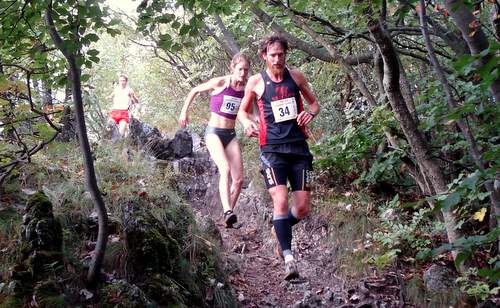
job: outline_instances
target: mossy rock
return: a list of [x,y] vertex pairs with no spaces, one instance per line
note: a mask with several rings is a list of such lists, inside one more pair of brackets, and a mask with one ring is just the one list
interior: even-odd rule
[[36,280],[45,277],[46,275],[55,273],[59,272],[62,266],[63,255],[61,251],[54,251],[36,250],[30,256],[26,262],[30,268]]
[[0,308],[20,308],[24,307],[22,299],[15,296],[8,296],[5,300],[0,303]]
[[124,280],[115,280],[109,284],[108,284],[101,289],[102,296],[98,306],[103,308],[120,307],[157,307],[140,288],[134,284],[130,284]]
[[167,234],[163,234],[162,230],[156,226],[152,225],[140,225],[133,228],[129,228],[126,232],[125,236],[127,249],[128,253],[127,258],[127,272],[129,273],[131,281],[142,281],[141,276],[148,273],[171,273],[175,265],[175,261],[179,258],[181,251],[178,242]]
[[28,199],[27,204],[26,211],[31,217],[44,218],[53,218],[53,211],[52,204],[46,195],[40,192],[33,195]]
[[64,299],[62,295],[62,291],[55,281],[50,280],[40,282],[35,286],[33,296],[33,300],[37,303],[39,308],[63,308],[67,306]]
[[183,293],[183,287],[181,286],[166,275],[160,274],[156,274],[146,279],[143,283],[139,284],[145,292],[152,299],[161,307],[193,307],[187,304],[187,299]]

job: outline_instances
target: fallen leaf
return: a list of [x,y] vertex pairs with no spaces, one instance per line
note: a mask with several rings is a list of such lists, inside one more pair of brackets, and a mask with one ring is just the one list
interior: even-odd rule
[[473,215],[473,219],[478,220],[476,221],[482,222],[484,220],[487,209],[483,207]]

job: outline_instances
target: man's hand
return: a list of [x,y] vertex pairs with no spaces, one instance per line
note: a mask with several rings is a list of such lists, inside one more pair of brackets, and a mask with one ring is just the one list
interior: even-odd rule
[[297,122],[299,126],[304,126],[308,124],[312,121],[314,117],[310,112],[306,111],[302,111],[297,117]]

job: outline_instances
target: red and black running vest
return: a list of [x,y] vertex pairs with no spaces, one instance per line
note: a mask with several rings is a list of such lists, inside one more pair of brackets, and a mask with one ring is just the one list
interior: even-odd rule
[[265,87],[264,92],[261,97],[257,102],[260,116],[260,146],[276,144],[281,144],[306,140],[307,138],[304,128],[299,126],[296,119],[298,115],[304,108],[299,88],[291,76],[289,70],[285,68],[282,82],[273,82],[265,71],[261,72]]

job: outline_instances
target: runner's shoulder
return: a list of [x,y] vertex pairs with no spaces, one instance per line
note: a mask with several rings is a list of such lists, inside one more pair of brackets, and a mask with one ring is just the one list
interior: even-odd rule
[[226,76],[214,77],[207,82],[216,87],[221,87],[225,85],[227,80],[228,80],[229,76],[230,75]]
[[296,69],[289,69],[289,73],[296,83],[303,83],[301,82],[305,81],[305,75],[300,71]]
[[250,76],[247,83],[247,87],[252,88],[254,88],[260,84],[258,83],[262,83],[263,82],[262,75],[260,73]]

